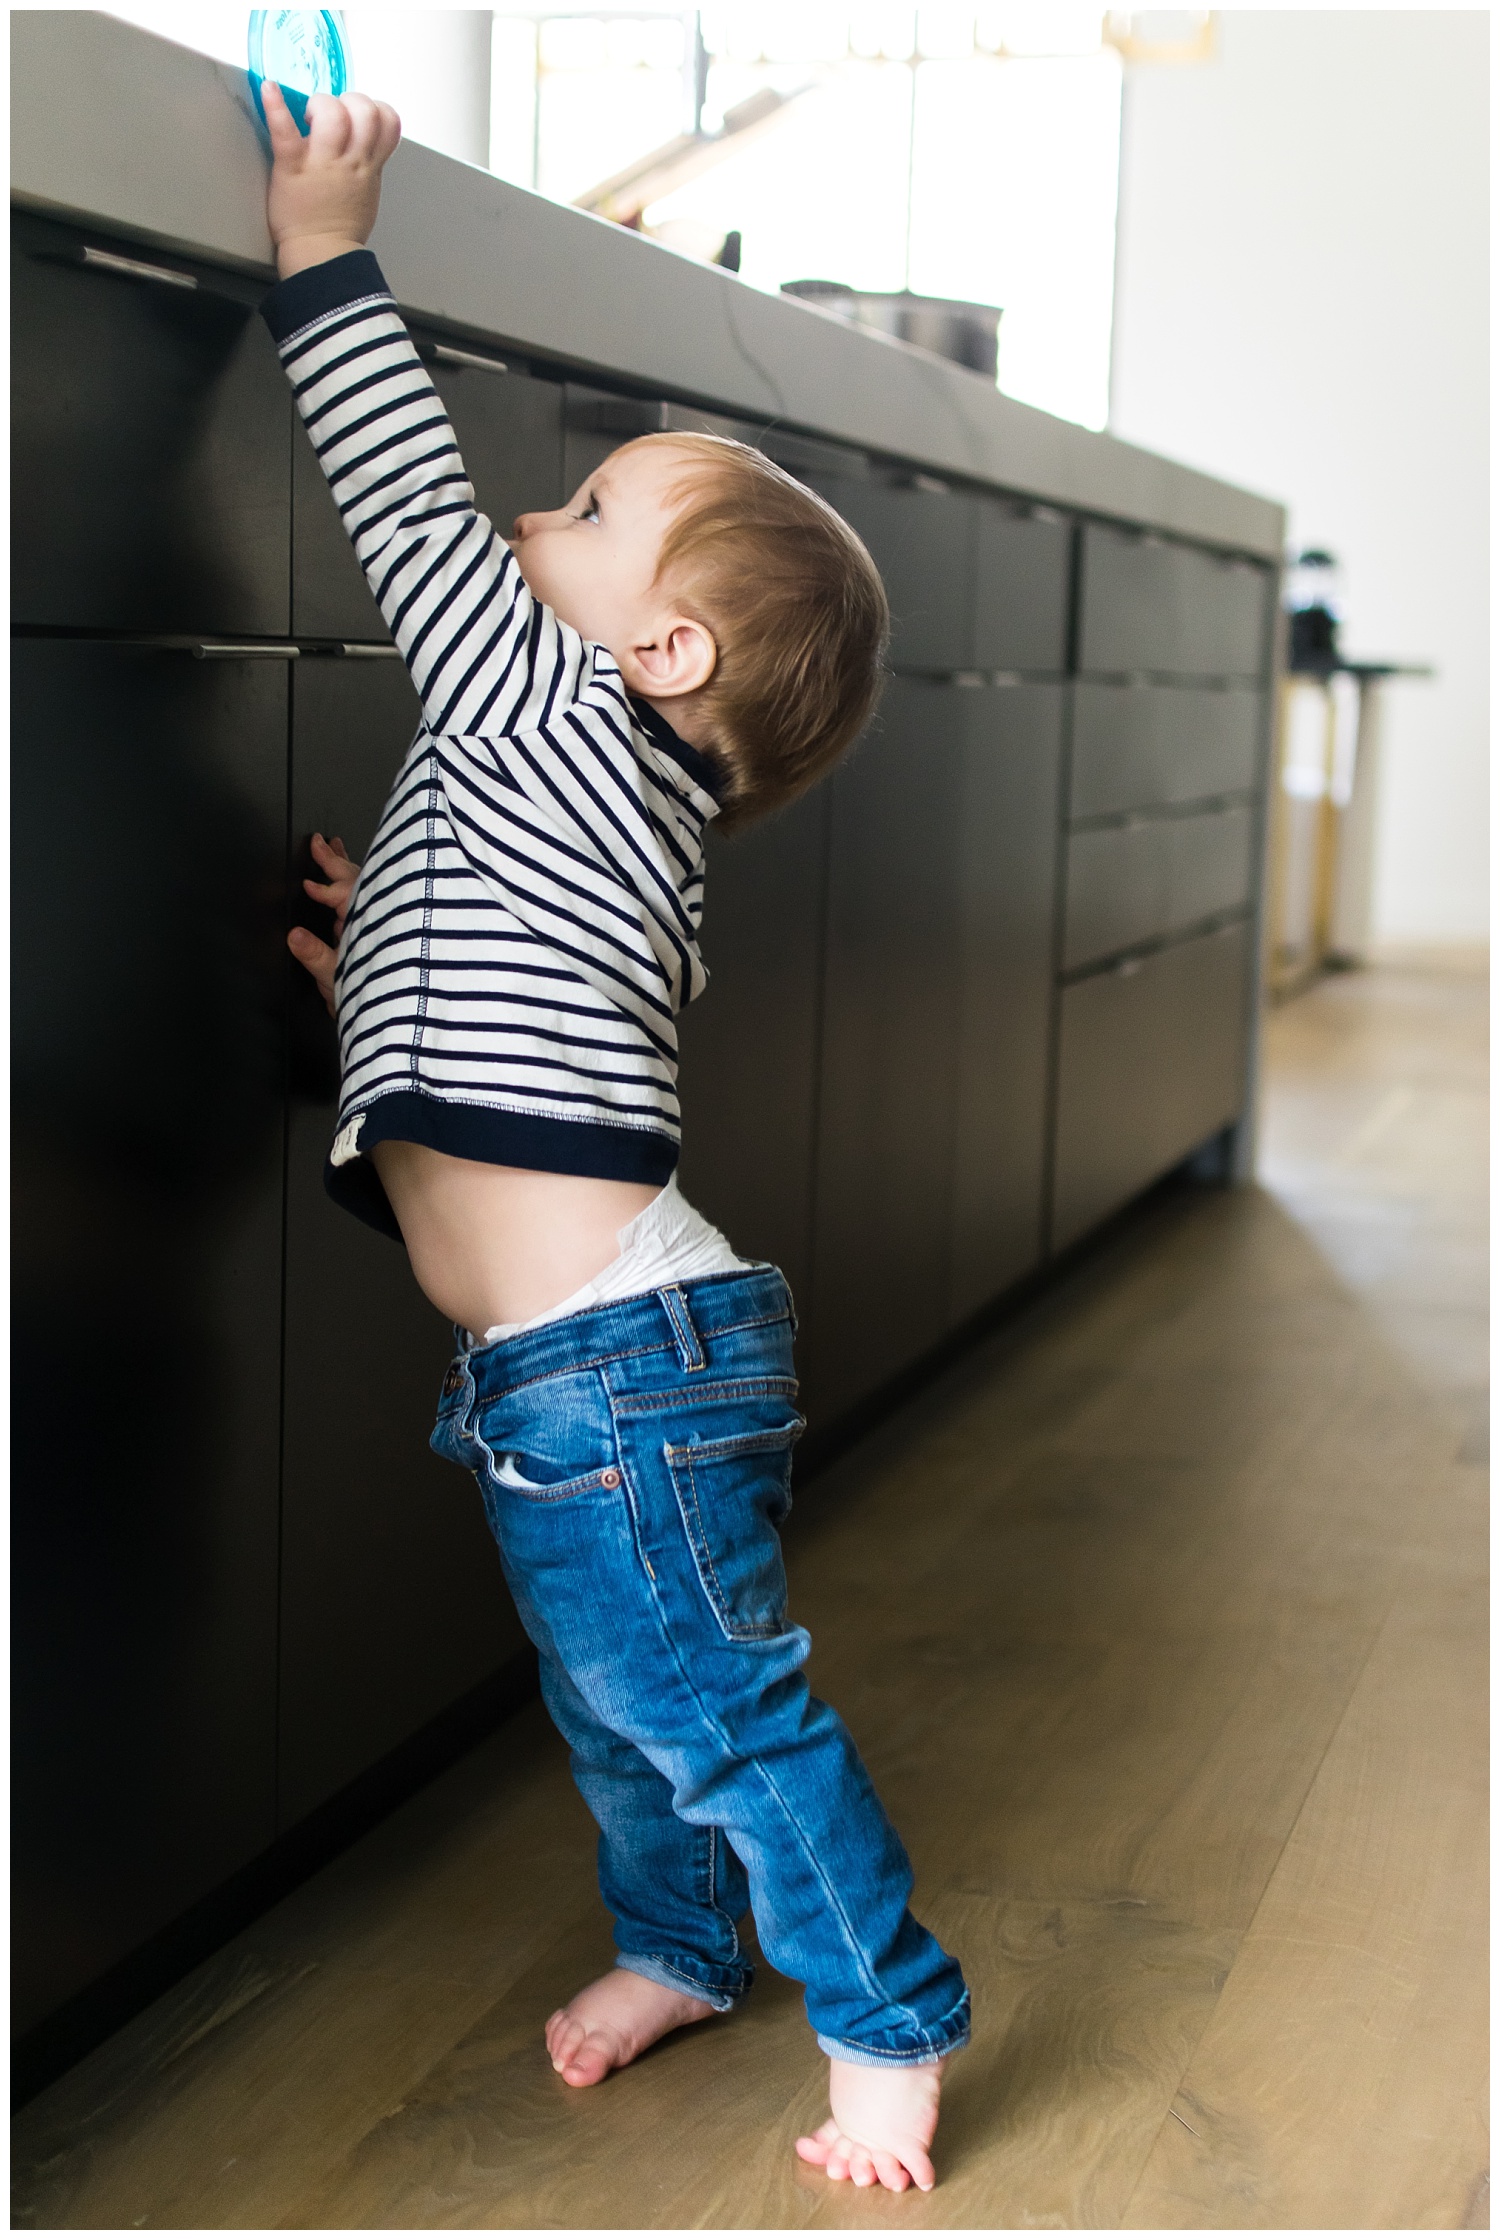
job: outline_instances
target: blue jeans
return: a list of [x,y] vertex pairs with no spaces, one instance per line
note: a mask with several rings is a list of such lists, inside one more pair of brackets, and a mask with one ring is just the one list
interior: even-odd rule
[[507,1341],[459,1354],[446,1378],[433,1447],[475,1473],[516,1606],[539,1653],[544,1701],[571,1750],[574,1778],[600,1829],[599,1870],[622,1967],[728,2010],[753,1978],[737,1929],[750,1908],[768,1961],[804,1986],[807,2014],[825,2053],[874,2066],[927,2062],[967,2042],[970,2003],[960,1970],[907,1910],[912,1870],[841,1719],[811,1695],[802,1672],[810,1637],[789,1621],[778,1527],[787,1512],[796,1415],[790,1296],[777,1270],[758,1266],[591,1309]]

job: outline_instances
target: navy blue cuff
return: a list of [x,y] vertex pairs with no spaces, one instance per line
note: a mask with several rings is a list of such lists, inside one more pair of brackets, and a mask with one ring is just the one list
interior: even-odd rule
[[279,282],[261,302],[261,314],[278,344],[325,315],[374,295],[390,295],[390,290],[373,252],[362,248],[309,267]]

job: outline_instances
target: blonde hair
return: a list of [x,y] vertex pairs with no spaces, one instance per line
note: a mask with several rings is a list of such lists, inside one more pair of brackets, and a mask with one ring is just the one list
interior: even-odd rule
[[685,609],[713,633],[719,657],[702,701],[711,723],[710,758],[720,785],[720,829],[735,829],[796,797],[824,774],[853,741],[873,712],[883,687],[890,616],[883,584],[865,545],[833,508],[758,451],[738,442],[712,435],[663,433],[637,439],[637,444],[670,445],[688,460],[688,471],[672,494],[686,500],[663,539],[657,581],[670,581]]

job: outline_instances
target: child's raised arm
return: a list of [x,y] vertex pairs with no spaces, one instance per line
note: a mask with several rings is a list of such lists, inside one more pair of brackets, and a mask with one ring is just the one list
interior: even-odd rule
[[593,658],[578,635],[533,601],[507,544],[478,509],[445,412],[365,243],[378,212],[381,170],[400,140],[399,120],[390,108],[357,94],[309,99],[307,138],[298,131],[277,88],[267,82],[262,93],[274,156],[267,210],[283,283],[264,307],[301,413],[360,563],[419,693],[427,726],[435,732],[496,737],[545,720],[575,699],[592,676]]

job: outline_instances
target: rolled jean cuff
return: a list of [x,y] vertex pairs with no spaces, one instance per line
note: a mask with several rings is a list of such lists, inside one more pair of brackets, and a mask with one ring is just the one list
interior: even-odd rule
[[966,2028],[945,2042],[931,2044],[924,2049],[901,2052],[890,2050],[877,2051],[860,2045],[841,2043],[822,2034],[817,2035],[817,2045],[827,2056],[855,2065],[875,2068],[929,2066],[961,2050],[969,2043],[970,2031]]
[[717,2012],[728,2012],[742,1999],[749,1988],[749,1978],[736,1990],[709,1984],[688,1975],[657,1956],[617,1953],[615,1966],[667,1988],[683,1992],[709,2005]]

